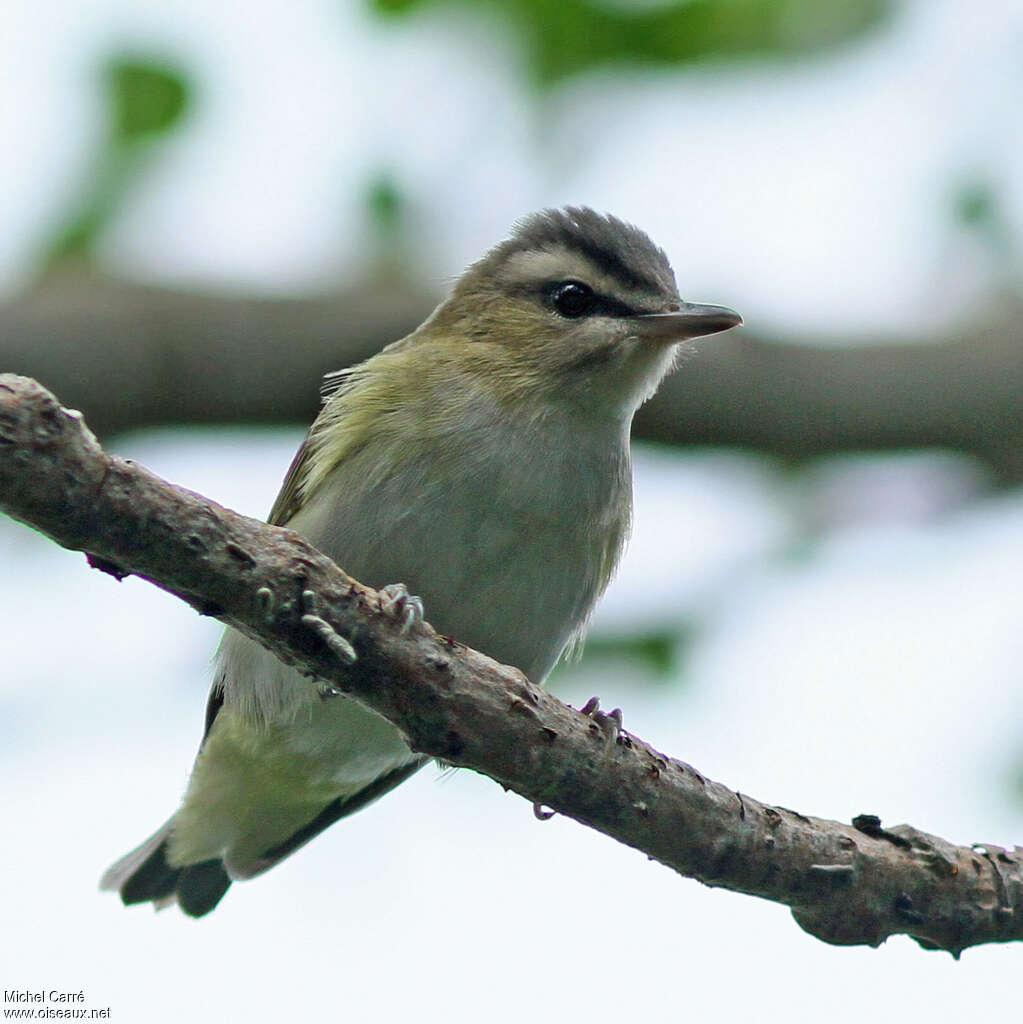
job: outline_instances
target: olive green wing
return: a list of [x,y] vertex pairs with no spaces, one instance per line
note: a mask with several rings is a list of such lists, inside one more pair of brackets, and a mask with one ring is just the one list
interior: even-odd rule
[[266,521],[271,525],[281,526],[286,524],[299,508],[302,485],[307,474],[311,455],[311,447],[310,442],[312,434],[310,429],[292,461],[284,481]]
[[349,367],[326,375],[321,391],[325,405],[308,432],[293,460],[267,520],[270,525],[284,526],[300,508],[303,489],[311,469],[316,446],[314,439],[318,428],[340,419],[339,403],[331,400],[340,398],[351,389],[358,375],[359,367]]

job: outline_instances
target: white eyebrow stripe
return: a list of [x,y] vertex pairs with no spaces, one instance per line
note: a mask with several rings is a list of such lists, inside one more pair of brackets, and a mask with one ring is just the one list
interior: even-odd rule
[[512,254],[498,270],[498,278],[506,288],[537,286],[545,282],[564,280],[579,280],[589,285],[598,293],[638,308],[651,305],[651,300],[659,297],[644,289],[631,288],[599,269],[585,255],[564,246],[558,245],[543,249],[521,250]]

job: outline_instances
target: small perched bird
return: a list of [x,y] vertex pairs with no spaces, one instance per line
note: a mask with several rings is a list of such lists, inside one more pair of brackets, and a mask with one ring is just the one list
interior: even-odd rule
[[[638,228],[584,207],[536,212],[462,275],[447,298],[418,329],[365,362],[328,377],[329,396],[293,462],[268,521],[298,531],[359,581],[385,591],[401,614],[414,607],[417,594],[434,628],[543,682],[566,647],[579,638],[619,559],[629,528],[631,505],[630,425],[634,414],[673,366],[680,342],[737,326],[742,318],[729,308],[682,302],[666,255]],[[106,871],[101,886],[119,891],[124,903],[177,904],[192,917],[211,912],[234,880],[248,879],[270,868],[336,821],[380,797],[424,765],[393,725],[348,697],[322,695],[308,678],[279,661],[258,643],[228,628],[217,653],[203,739],[181,807],[157,833]]]

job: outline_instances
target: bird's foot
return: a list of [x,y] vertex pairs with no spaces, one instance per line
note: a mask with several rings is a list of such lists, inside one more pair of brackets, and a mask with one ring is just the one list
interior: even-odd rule
[[339,634],[318,612],[318,604],[315,592],[306,589],[302,594],[302,603],[306,611],[301,617],[302,624],[317,633],[338,660],[347,665],[351,665],[357,661],[357,655],[354,648],[349,640]]
[[620,708],[616,708],[607,713],[600,710],[599,698],[591,697],[580,710],[580,713],[592,719],[595,725],[605,737],[606,745],[609,747],[615,743],[622,731],[623,721],[623,715]]
[[[591,697],[579,711],[584,715],[592,720],[591,731],[595,733],[603,733],[606,748],[610,749],[617,741],[622,732],[623,717],[621,709],[617,708],[608,713],[601,711],[599,705],[599,698]],[[533,803],[533,813],[538,820],[545,821],[554,816],[557,812],[546,808],[540,803]]]
[[401,622],[401,632],[406,633],[414,626],[420,625],[424,618],[424,608],[421,598],[410,594],[406,585],[402,583],[396,583],[385,586],[378,591],[379,607],[381,612]]

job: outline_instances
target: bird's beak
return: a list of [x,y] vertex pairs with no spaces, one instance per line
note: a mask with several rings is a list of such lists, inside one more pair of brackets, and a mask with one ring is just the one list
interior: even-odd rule
[[723,306],[683,303],[678,311],[664,313],[637,315],[633,319],[637,335],[642,338],[661,341],[680,341],[722,332],[743,323],[742,317],[732,309]]

